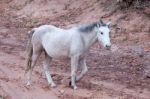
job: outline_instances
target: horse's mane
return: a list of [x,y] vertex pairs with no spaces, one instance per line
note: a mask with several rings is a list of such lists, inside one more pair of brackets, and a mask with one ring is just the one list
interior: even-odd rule
[[98,22],[92,22],[94,23],[90,23],[81,25],[78,26],[78,30],[81,32],[87,32],[85,33],[90,32],[98,25],[101,26],[106,26],[106,24],[105,23],[101,23],[101,24]]

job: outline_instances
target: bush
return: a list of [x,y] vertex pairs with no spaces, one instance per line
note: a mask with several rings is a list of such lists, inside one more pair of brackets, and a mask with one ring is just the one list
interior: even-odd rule
[[146,7],[150,7],[150,1],[148,0],[117,0],[117,4],[118,2],[120,6],[123,7],[128,7],[132,6],[137,8]]

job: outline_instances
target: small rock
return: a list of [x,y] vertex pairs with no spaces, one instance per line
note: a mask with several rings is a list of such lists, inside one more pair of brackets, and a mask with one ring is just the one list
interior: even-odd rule
[[62,94],[64,94],[65,91],[62,89],[58,91]]

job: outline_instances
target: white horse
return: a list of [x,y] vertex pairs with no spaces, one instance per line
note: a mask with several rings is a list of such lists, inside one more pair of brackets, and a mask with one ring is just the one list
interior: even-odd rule
[[[70,59],[71,63],[71,87],[72,85],[73,89],[77,89],[76,82],[77,81],[79,81],[87,71],[88,69],[86,65],[85,53],[87,52],[91,45],[95,43],[97,40],[102,42],[103,46],[110,50],[111,46],[109,35],[110,30],[109,28],[110,22],[106,23],[104,23],[101,19],[100,21],[82,25],[78,26],[68,29],[64,29],[58,28],[54,26],[50,25],[43,25],[37,28],[32,29],[29,33],[28,50],[27,67],[26,72],[28,72],[27,82],[27,86],[31,84],[31,76],[32,72],[37,60],[40,55],[42,51],[45,52],[44,69],[48,83],[51,87],[55,87],[56,86],[54,82],[53,81],[48,68],[50,61],[51,63],[52,58],[61,59]],[[81,71],[80,75],[77,76],[76,74],[78,66],[78,65],[81,66]]]

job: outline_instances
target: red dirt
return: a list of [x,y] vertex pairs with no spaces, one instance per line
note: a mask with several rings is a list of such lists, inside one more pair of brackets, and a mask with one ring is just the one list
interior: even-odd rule
[[[121,10],[116,10],[112,15],[108,16],[107,15],[114,9],[115,3],[112,3],[116,0],[75,0],[23,0],[1,0],[0,3],[0,71],[0,99],[67,99],[150,99],[150,31],[150,22],[148,17],[150,9],[149,7],[142,9],[132,9],[132,8]],[[25,55],[26,57],[25,49],[27,41],[26,35],[28,30],[41,24],[52,24],[61,27],[66,28],[74,25],[98,20],[101,16],[106,16],[103,20],[107,20],[111,19],[112,23],[112,30],[111,37],[113,45],[111,51],[107,51],[102,47],[96,44],[91,48],[89,53],[87,56],[87,61],[89,68],[87,75],[77,84],[79,89],[74,91],[68,86],[70,71],[70,65],[68,61],[61,61],[55,60],[51,63],[50,70],[52,73],[54,81],[57,83],[58,87],[53,89],[48,86],[42,67],[42,56],[33,72],[32,79],[33,81],[32,86],[28,87],[25,86],[26,80],[24,74],[26,66],[25,65]]]

